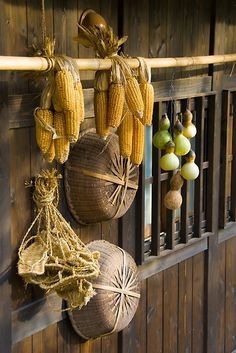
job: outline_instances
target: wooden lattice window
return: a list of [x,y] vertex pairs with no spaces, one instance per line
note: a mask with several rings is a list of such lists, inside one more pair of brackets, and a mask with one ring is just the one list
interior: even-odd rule
[[224,228],[228,223],[236,221],[236,90],[224,90],[222,94],[222,113],[221,136],[221,163],[220,196],[219,223],[220,228]]
[[[209,175],[211,163],[213,159],[212,140],[213,142],[213,125],[215,113],[215,96],[214,92],[210,92],[189,97],[179,97],[174,100],[167,98],[155,101],[153,126],[146,129],[146,141],[145,156],[142,171],[141,193],[140,198],[142,211],[140,213],[141,218],[139,240],[144,243],[141,247],[139,244],[137,253],[139,261],[150,255],[159,256],[164,250],[174,250],[178,244],[186,244],[192,239],[201,237],[211,230],[207,223],[209,210],[208,200],[212,189]],[[162,114],[167,113],[173,126],[177,112],[184,112],[188,108],[193,112],[194,122],[197,128],[197,134],[195,138],[191,140],[192,149],[196,151],[196,163],[199,167],[200,173],[198,178],[194,181],[185,182],[182,190],[183,203],[180,210],[174,211],[167,210],[163,205],[163,200],[164,196],[169,189],[169,183],[173,172],[164,172],[160,170],[159,162],[161,155],[161,151],[152,146],[152,137],[158,129],[159,118]]]

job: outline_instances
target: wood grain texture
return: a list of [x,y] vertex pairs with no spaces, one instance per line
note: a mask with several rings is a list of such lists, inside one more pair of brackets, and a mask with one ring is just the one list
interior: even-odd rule
[[164,272],[163,297],[163,311],[164,315],[163,320],[163,353],[178,353],[178,347],[177,343],[178,339],[178,265],[171,267]]
[[163,339],[163,316],[165,315],[162,310],[163,306],[163,272],[158,274],[151,277],[147,280],[147,353],[162,353]]
[[9,281],[11,273],[11,225],[10,202],[10,185],[9,181],[10,177],[10,157],[9,140],[8,119],[7,98],[8,92],[7,83],[0,82],[0,88],[1,92],[5,92],[5,95],[2,95],[0,102],[0,177],[0,193],[1,197],[0,208],[0,222],[1,226],[0,231],[0,288],[2,301],[0,308],[0,328],[1,332],[0,339],[0,353],[10,352],[11,348],[11,293],[11,285]]
[[[205,298],[206,300],[205,275],[206,277],[205,270],[205,256],[204,252],[203,252],[193,257],[192,263],[193,268],[192,277],[192,291],[193,295],[192,300],[192,353],[201,353],[206,351],[205,343],[206,335],[206,303]],[[210,353],[214,351],[209,350]]]
[[192,288],[193,284],[192,277],[192,258],[191,258],[179,264],[179,282],[178,305],[178,352],[192,352],[192,306],[193,308],[192,301],[192,294],[193,296]]
[[225,283],[225,291],[226,289],[225,298],[225,352],[230,352],[236,349],[236,334],[235,336],[236,328],[236,319],[235,321],[236,313],[236,276],[235,272],[236,264],[236,260],[234,248],[236,245],[236,237],[226,242],[226,255],[225,262],[226,260]]

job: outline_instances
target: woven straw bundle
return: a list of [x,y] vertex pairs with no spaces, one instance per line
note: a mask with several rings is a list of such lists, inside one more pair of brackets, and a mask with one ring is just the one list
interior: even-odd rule
[[138,167],[132,165],[128,159],[124,159],[120,154],[118,138],[116,134],[110,134],[105,141],[99,137],[93,128],[85,132],[74,147],[66,164],[65,171],[65,180],[66,194],[68,205],[72,214],[77,221],[81,223],[93,223],[121,217],[130,207],[134,199],[138,186]]
[[99,240],[91,242],[88,246],[91,251],[98,250],[101,256],[99,261],[101,274],[97,279],[92,281],[93,287],[97,293],[90,301],[87,305],[80,310],[75,309],[69,313],[69,317],[76,332],[84,339],[89,339],[98,337],[122,330],[127,326],[132,319],[138,306],[140,295],[140,284],[136,265],[132,257],[122,249],[106,241]]
[[[26,283],[36,284],[48,292],[54,291],[61,297],[67,301],[70,309],[86,305],[95,292],[90,281],[99,275],[99,266],[98,262],[99,254],[97,251],[91,252],[82,242],[57,209],[59,199],[58,186],[58,178],[60,178],[56,170],[49,171],[47,170],[42,172],[35,178],[33,198],[36,205],[37,215],[24,237],[19,249],[18,274],[23,277]],[[30,235],[33,228],[35,231],[34,235]]]

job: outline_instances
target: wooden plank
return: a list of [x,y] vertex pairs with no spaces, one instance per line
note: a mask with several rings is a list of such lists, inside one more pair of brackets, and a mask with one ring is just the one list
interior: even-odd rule
[[10,173],[10,164],[9,141],[8,119],[7,98],[8,94],[7,83],[0,82],[0,90],[1,94],[0,105],[0,176],[0,193],[1,197],[0,208],[0,225],[1,223],[0,232],[0,284],[1,300],[2,298],[0,309],[0,329],[1,333],[0,338],[0,352],[3,353],[11,352],[11,285],[9,281],[11,273],[11,230],[10,199],[10,187],[9,183]]
[[[10,153],[11,173],[10,177],[11,197],[11,232],[12,254],[13,263],[16,264],[17,258],[17,252],[22,239],[30,225],[31,221],[31,191],[29,188],[25,188],[25,181],[30,179],[31,174],[30,171],[30,130],[28,129],[10,130]],[[12,275],[12,305],[13,309],[19,308],[22,305],[28,303],[31,299],[32,285],[26,288],[22,278],[17,275],[17,271],[14,271]]]
[[133,319],[129,325],[120,333],[119,338],[119,347],[118,352],[133,353],[133,352],[138,353],[146,353],[146,281],[141,281],[141,296],[138,308],[136,313]]
[[[195,77],[189,78],[177,79],[173,81],[169,80],[154,82],[152,82],[154,89],[155,97],[155,101],[160,100],[164,100],[163,97],[167,100],[171,98],[173,99],[182,98],[186,98],[198,95],[199,94],[206,93],[211,91],[211,86],[212,78],[207,76],[205,77]],[[170,86],[172,83],[172,89],[170,92]]]
[[17,310],[12,313],[12,340],[13,344],[18,342],[29,336],[34,334],[63,319],[67,315],[60,310],[62,301],[56,294],[52,294],[45,297],[37,300]]
[[218,240],[219,244],[232,238],[236,236],[236,226],[235,222],[229,222],[225,228],[220,230],[219,231],[218,236]]
[[202,223],[203,201],[203,178],[204,146],[204,108],[203,97],[199,97],[195,99],[196,105],[196,124],[197,130],[195,150],[196,150],[196,163],[199,168],[199,177],[195,180],[194,199],[194,237],[201,237],[202,231]]
[[162,331],[163,313],[162,309],[163,303],[163,294],[162,296],[163,288],[163,272],[155,275],[149,278],[147,282],[147,353],[162,353]]
[[226,294],[225,289],[226,263],[225,252],[225,243],[222,243],[219,247],[219,259],[218,263],[219,271],[219,287],[218,291],[219,297],[220,306],[219,306],[217,311],[219,316],[217,322],[218,320],[218,333],[216,337],[217,343],[217,349],[218,349],[216,353],[219,353],[224,352],[225,346],[225,329],[226,325],[225,318],[225,299]]
[[[11,95],[9,98],[9,105],[10,127],[11,128],[31,127],[34,126],[33,111],[39,102],[39,98],[38,94],[34,93],[29,94]],[[201,78],[190,78],[176,80],[173,82],[175,95],[174,98],[184,98],[192,96],[194,93],[194,96],[200,95],[204,95],[204,92],[209,92],[211,85],[211,77],[203,77]],[[152,82],[155,92],[155,100],[159,101],[164,98],[167,100],[170,98],[169,94],[170,81],[164,81],[160,82]],[[84,89],[85,113],[85,117],[89,118],[94,116],[93,99],[93,89]]]
[[164,272],[164,277],[163,300],[163,314],[164,312],[163,319],[163,353],[177,353],[178,351],[177,340],[178,342],[178,328],[177,330],[178,322],[178,265],[171,267]]
[[226,299],[225,306],[225,352],[230,352],[236,348],[236,334],[235,336],[236,328],[236,319],[235,321],[236,313],[236,276],[235,272],[236,264],[235,250],[236,244],[236,237],[226,242],[226,257],[225,280],[226,290],[225,301]]
[[189,259],[184,261],[179,264],[179,282],[178,303],[178,352],[192,352],[192,258]]
[[[161,178],[160,180],[161,175],[161,171],[159,163],[161,155],[161,151],[153,145],[152,152],[152,172],[153,176],[152,185],[152,228],[151,235],[152,233],[151,240],[151,255],[156,256],[154,255],[159,255],[160,251],[160,244],[161,222]],[[162,114],[162,109],[161,111],[162,103],[160,102],[155,104],[154,108],[153,131],[153,136],[158,130],[159,120]]]
[[175,247],[175,251],[167,250],[162,251],[160,255],[157,257],[150,256],[143,265],[139,267],[140,277],[141,279],[145,279],[168,268],[197,254],[206,250],[208,246],[207,241],[207,234],[200,239],[190,239],[188,244],[177,244]]
[[[189,235],[188,237],[189,232],[188,227],[189,229],[189,182],[187,181],[186,180],[181,190],[181,192],[183,200],[181,207],[180,226],[180,242],[185,243],[189,242],[188,241]],[[185,99],[180,101],[181,107],[181,112],[184,113],[188,106],[188,100]]]
[[231,216],[233,221],[236,221],[236,182],[235,184],[236,176],[236,94],[234,91],[233,96],[233,129],[232,148],[232,154],[233,156],[231,174]]
[[206,318],[205,318],[207,307],[206,309],[205,290],[205,275],[206,277],[205,270],[205,256],[204,252],[203,252],[193,257],[192,262],[193,260],[192,289],[193,296],[192,301],[192,353],[199,353],[206,352],[205,348],[206,330],[207,326],[206,325]]
[[[213,77],[213,90],[217,91],[216,96],[210,96],[208,102],[209,133],[208,138],[209,143],[208,147],[209,155],[209,161],[207,195],[208,200],[206,217],[207,223],[207,230],[210,230],[215,234],[209,237],[209,246],[207,262],[207,275],[209,280],[207,290],[207,325],[206,352],[217,352],[217,346],[216,337],[218,333],[218,326],[216,314],[216,309],[220,305],[218,292],[219,288],[219,280],[218,261],[219,257],[218,248],[218,231],[219,199],[218,195],[219,189],[220,154],[221,118],[221,97],[223,77],[223,71],[217,71],[216,66],[212,66],[210,71]],[[210,54],[217,54],[224,51],[224,39],[225,23],[224,19],[226,15],[226,3],[216,0],[212,8],[211,31],[210,42],[211,40]]]
[[226,200],[227,166],[227,162],[228,164],[226,157],[228,153],[227,147],[228,143],[229,116],[230,102],[230,92],[224,90],[222,93],[222,112],[221,135],[221,150],[220,173],[220,189],[219,200],[220,204],[219,217],[219,224],[220,228],[224,228],[224,227],[226,223],[226,216],[227,218],[226,211]]
[[58,323],[57,328],[57,332],[54,334],[57,334],[57,353],[80,353],[81,351],[80,349],[81,339],[73,329],[71,323],[70,323],[68,318]]
[[[1,27],[1,35],[5,39],[1,41],[0,48],[1,55],[12,55],[27,56],[27,27],[26,4],[26,0],[16,0],[14,1],[1,3],[0,19]],[[15,71],[11,71],[9,72],[1,73],[1,80],[8,82],[8,90],[9,94],[23,93],[28,91],[28,84],[27,80],[22,79],[22,73]]]
[[13,345],[12,350],[8,352],[17,353],[33,353],[32,350],[32,337],[27,337],[29,338],[25,338],[23,341],[16,343],[18,344]]
[[[158,1],[154,0],[150,0],[149,3],[149,57],[167,57],[166,51],[167,49],[166,45],[167,39],[167,15],[166,17],[167,12],[168,2],[164,0],[160,0]],[[165,79],[166,73],[166,69],[152,69],[152,81]]]

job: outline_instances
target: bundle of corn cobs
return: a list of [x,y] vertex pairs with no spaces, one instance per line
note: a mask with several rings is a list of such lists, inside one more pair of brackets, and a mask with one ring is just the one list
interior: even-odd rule
[[54,57],[55,63],[55,69],[49,72],[47,78],[47,83],[41,97],[40,107],[36,108],[34,113],[36,126],[36,141],[45,158],[48,162],[52,162],[54,159],[60,163],[64,163],[68,158],[71,143],[73,144],[78,140],[81,122],[84,120],[84,103],[83,92],[78,69],[74,60],[65,56],[63,57]]
[[154,92],[153,87],[150,82],[150,70],[143,58],[139,58],[140,65],[137,73],[132,71],[124,59],[124,57],[117,54],[120,46],[126,41],[127,37],[119,39],[101,16],[93,13],[88,13],[84,21],[80,21],[78,41],[85,46],[94,48],[97,56],[102,58],[109,57],[113,63],[110,71],[97,71],[95,78],[94,108],[96,127],[97,132],[102,138],[106,138],[110,131],[110,129],[117,128],[119,139],[121,154],[124,158],[130,158],[132,163],[138,165],[142,162],[144,150],[144,126],[152,124],[152,119],[154,100]]

